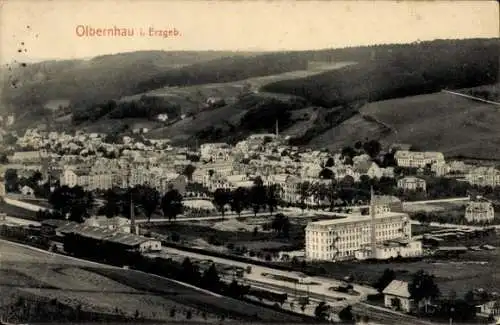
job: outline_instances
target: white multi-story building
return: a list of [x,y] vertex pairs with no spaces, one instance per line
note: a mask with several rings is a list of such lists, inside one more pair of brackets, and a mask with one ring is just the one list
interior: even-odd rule
[[[326,260],[335,261],[356,258],[356,251],[363,251],[373,248],[372,241],[373,234],[375,239],[375,244],[382,244],[390,240],[400,239],[411,240],[411,226],[409,218],[407,214],[398,212],[385,212],[380,214],[368,215],[354,215],[344,218],[329,220],[324,220],[308,223],[305,236],[306,246],[305,244],[306,259],[311,260]],[[372,235],[372,227],[375,226],[375,231]]]
[[113,187],[113,178],[112,174],[93,174],[87,169],[65,169],[62,174],[60,181],[61,185],[66,185],[70,187],[79,186],[83,187],[86,190],[94,190],[98,189],[105,190]]
[[202,160],[215,162],[218,161],[225,161],[229,159],[231,155],[232,151],[231,146],[226,143],[208,143],[200,145],[200,157]]
[[298,202],[299,188],[301,181],[299,177],[293,175],[285,174],[274,174],[276,175],[271,175],[263,180],[264,185],[269,186],[274,184],[279,186],[280,193],[280,197],[283,201],[288,202]]
[[489,186],[493,187],[500,186],[500,171],[494,168],[490,167],[479,167],[472,170],[466,175],[466,179],[471,185],[484,186]]
[[491,222],[494,218],[494,208],[492,203],[483,201],[471,201],[467,206],[465,212],[465,219],[469,222]]
[[444,163],[440,162],[442,163],[436,163],[432,164],[431,169],[431,171],[435,173],[437,177],[438,176],[443,176],[449,174],[451,170],[450,166],[448,164]]
[[398,166],[403,167],[410,167],[417,168],[424,167],[427,165],[431,165],[435,163],[444,163],[445,161],[444,155],[440,152],[420,152],[406,151],[400,150],[395,153],[395,158]]
[[404,190],[415,191],[420,191],[425,192],[426,190],[426,184],[425,180],[416,177],[410,176],[409,176],[398,180],[398,184],[397,182],[398,187]]
[[9,158],[9,162],[14,163],[22,163],[37,162],[44,158],[48,157],[48,153],[44,150],[38,150],[34,151],[22,151],[16,152]]

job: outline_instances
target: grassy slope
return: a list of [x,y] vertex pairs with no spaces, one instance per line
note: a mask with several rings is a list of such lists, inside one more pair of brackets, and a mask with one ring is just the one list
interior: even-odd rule
[[340,127],[330,130],[314,139],[312,143],[318,146],[326,145],[331,148],[337,148],[364,138],[378,138],[388,143],[399,142],[415,144],[427,150],[440,150],[449,155],[463,155],[488,159],[493,158],[500,159],[500,155],[497,150],[500,140],[500,131],[498,127],[500,120],[500,112],[496,106],[480,103],[456,96],[444,93],[435,93],[371,103],[361,108],[361,114],[373,117],[377,120],[384,123],[393,129],[389,134],[383,134],[380,124],[365,120],[360,116],[356,116],[343,123]]
[[[205,310],[209,315],[224,310],[228,317],[237,319],[259,315],[262,320],[270,321],[283,320],[295,321],[300,320],[300,316],[294,317],[283,314],[279,312],[224,297],[218,298],[175,283],[169,280],[130,270],[118,269],[95,265],[85,261],[73,260],[66,257],[57,255],[51,256],[44,253],[16,246],[7,242],[1,241],[0,246],[0,275],[6,276],[5,281],[0,281],[0,292],[6,293],[0,296],[0,305],[12,303],[19,296],[25,292],[32,295],[50,297],[60,297],[59,301],[75,306],[82,302],[83,307],[90,307],[96,303],[95,310],[112,311],[116,307],[133,314],[136,307],[143,314],[152,318],[162,318],[161,313],[169,320],[170,307],[177,306],[178,316],[183,320],[182,309]],[[63,289],[48,289],[47,286]],[[41,287],[46,287],[46,290],[37,290]],[[193,313],[193,321],[198,317]],[[156,311],[155,317],[150,312]]]

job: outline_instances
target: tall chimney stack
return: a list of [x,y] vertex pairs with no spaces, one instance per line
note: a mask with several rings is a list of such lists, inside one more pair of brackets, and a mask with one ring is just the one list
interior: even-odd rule
[[132,194],[130,194],[130,218],[131,222],[130,231],[132,234],[136,234],[135,216],[134,205],[132,198]]
[[376,219],[375,204],[373,187],[371,187],[370,196],[370,206],[371,226],[371,253],[374,258],[376,247]]

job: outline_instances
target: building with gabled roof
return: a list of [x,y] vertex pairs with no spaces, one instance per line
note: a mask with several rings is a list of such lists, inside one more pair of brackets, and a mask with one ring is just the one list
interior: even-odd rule
[[415,306],[414,301],[411,297],[409,290],[409,283],[405,281],[393,280],[382,292],[384,296],[384,303],[385,307],[394,309],[408,313],[413,310]]

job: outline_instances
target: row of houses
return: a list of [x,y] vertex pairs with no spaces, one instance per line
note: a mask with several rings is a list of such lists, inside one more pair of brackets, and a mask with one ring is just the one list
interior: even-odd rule
[[119,170],[103,172],[99,173],[87,168],[76,168],[72,169],[68,168],[64,169],[60,177],[60,184],[70,186],[68,187],[80,186],[89,191],[98,190],[104,190],[116,187],[124,188],[139,185],[148,185],[156,189],[161,193],[165,192],[171,187],[177,189],[183,196],[186,191],[187,181],[186,176],[175,173],[169,172],[161,168],[151,168],[140,167],[128,170]]

